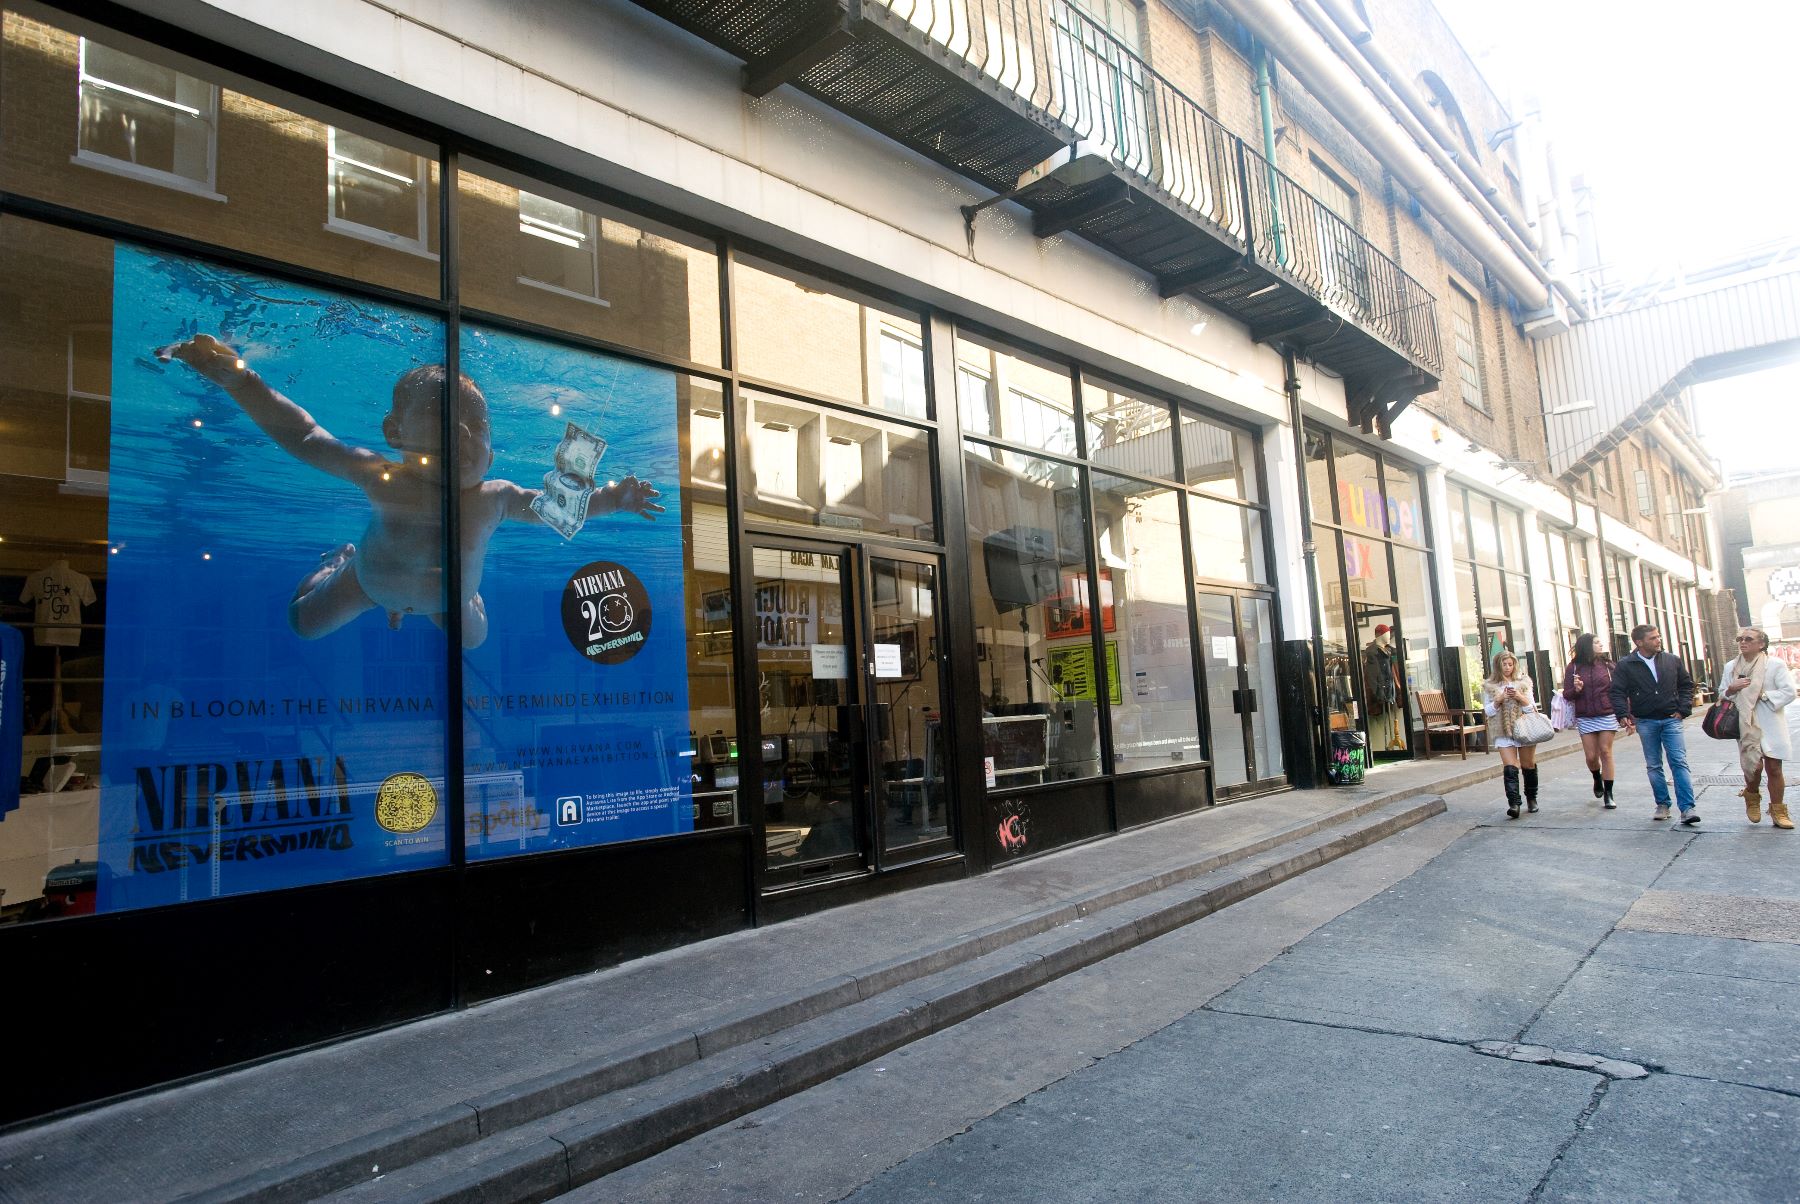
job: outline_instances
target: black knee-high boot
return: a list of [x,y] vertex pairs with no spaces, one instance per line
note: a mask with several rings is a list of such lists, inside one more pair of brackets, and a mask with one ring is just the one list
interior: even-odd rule
[[1538,811],[1537,799],[1538,789],[1538,771],[1536,767],[1527,767],[1522,770],[1524,794],[1528,811],[1534,813]]
[[1596,798],[1602,797],[1603,791],[1603,779],[1601,770],[1597,769],[1590,769],[1593,781],[1593,791]]
[[1603,779],[1603,786],[1604,790],[1603,797],[1603,809],[1616,809],[1614,798],[1614,781],[1610,779]]
[[1520,780],[1520,768],[1508,765],[1504,767],[1503,774],[1504,786],[1507,802],[1507,818],[1515,820],[1519,816],[1521,803]]

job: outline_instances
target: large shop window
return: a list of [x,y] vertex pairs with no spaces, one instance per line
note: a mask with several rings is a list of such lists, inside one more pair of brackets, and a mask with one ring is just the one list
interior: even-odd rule
[[462,329],[463,555],[459,592],[464,656],[466,845],[472,859],[681,833],[738,819],[731,675],[732,624],[722,486],[693,469],[710,465],[720,437],[721,389],[670,370],[503,329],[468,322]]
[[921,327],[918,317],[849,289],[774,264],[740,255],[733,263],[733,308],[738,368],[747,375],[836,401],[881,409],[910,418],[927,418]]
[[709,366],[722,364],[718,256],[712,244],[520,174],[465,159],[459,172],[459,286],[464,307],[659,355]]
[[1172,487],[1098,472],[1094,473],[1094,503],[1098,541],[1104,674],[1094,672],[1092,643],[1051,655],[1063,657],[1065,680],[1072,675],[1080,683],[1076,693],[1091,702],[1103,681],[1110,710],[1114,769],[1122,773],[1201,760],[1188,603],[1189,589],[1183,569],[1180,503],[1183,495]]
[[1340,529],[1320,539],[1321,609],[1329,722],[1334,729],[1364,728],[1374,753],[1402,753],[1411,747],[1415,720],[1422,710],[1419,693],[1439,689],[1437,610],[1430,585],[1428,538],[1418,471],[1385,455],[1321,431],[1308,435],[1308,480],[1317,524]]
[[[971,443],[965,446],[964,465],[971,547],[971,582],[986,757],[992,762],[991,790],[1094,776],[1101,772],[1097,706],[1100,688],[1112,692],[1113,669],[1093,664],[1093,610],[1087,564],[1088,528],[1083,497],[1085,469]],[[1108,601],[1108,580],[1100,584],[1100,628],[1117,634],[1116,601]]]
[[440,294],[440,270],[432,257],[437,245],[437,155],[433,146],[341,113],[252,87],[215,69],[65,14],[48,20],[8,10],[0,39],[0,188],[201,242],[233,248],[344,277],[421,295]]
[[[6,217],[0,220],[0,532],[0,779],[21,790],[0,792],[0,919],[11,922],[132,909],[440,865],[446,863],[444,562],[441,428],[444,340],[440,321],[420,312]],[[75,431],[106,454],[72,453]],[[79,395],[71,387],[65,347],[77,358]],[[100,340],[110,346],[109,370],[94,361]]]

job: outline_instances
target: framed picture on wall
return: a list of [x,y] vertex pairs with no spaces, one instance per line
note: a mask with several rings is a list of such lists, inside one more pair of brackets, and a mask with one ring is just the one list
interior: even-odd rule
[[[1060,574],[1058,593],[1045,604],[1045,625],[1047,638],[1054,639],[1090,635],[1088,576],[1085,570],[1065,569]],[[1113,632],[1116,627],[1111,570],[1102,568],[1100,572],[1100,587],[1102,627],[1105,632]]]

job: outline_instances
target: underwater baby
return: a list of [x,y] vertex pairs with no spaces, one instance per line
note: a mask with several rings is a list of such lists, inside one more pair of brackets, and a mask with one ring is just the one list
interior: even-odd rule
[[[344,442],[325,430],[305,409],[271,387],[232,348],[211,335],[201,334],[156,350],[159,361],[178,360],[225,391],[266,435],[296,460],[357,486],[370,502],[371,516],[361,539],[329,550],[298,586],[288,608],[289,625],[304,640],[331,634],[371,608],[385,611],[393,628],[408,614],[423,614],[444,627],[446,590],[443,558],[441,408],[448,376],[444,365],[427,365],[405,372],[394,385],[390,410],[382,422],[382,435],[399,459]],[[474,381],[462,374],[456,390],[456,434],[459,462],[462,640],[465,649],[483,644],[489,624],[480,591],[486,551],[494,531],[505,521],[543,524],[531,505],[543,491],[485,477],[494,462],[487,401]],[[596,489],[587,503],[589,515],[631,512],[652,520],[664,510],[651,483],[629,476]]]

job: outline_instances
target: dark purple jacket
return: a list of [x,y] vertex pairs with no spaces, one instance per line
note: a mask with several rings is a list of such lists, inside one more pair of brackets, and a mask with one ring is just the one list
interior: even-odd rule
[[[1597,660],[1593,664],[1583,666],[1571,661],[1565,671],[1562,682],[1563,697],[1573,706],[1577,718],[1597,718],[1615,713],[1611,696],[1612,666],[1607,661]],[[1582,677],[1583,689],[1579,694],[1574,692],[1572,678],[1578,674]]]

